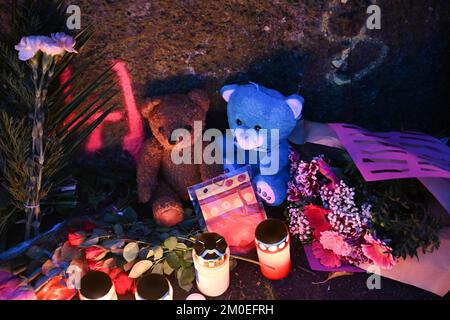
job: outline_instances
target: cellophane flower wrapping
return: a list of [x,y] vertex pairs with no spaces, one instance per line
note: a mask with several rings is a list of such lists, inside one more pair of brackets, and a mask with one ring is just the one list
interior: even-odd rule
[[218,233],[224,237],[228,244],[232,253],[237,254],[246,254],[254,248],[255,242],[255,230],[258,224],[266,218],[264,208],[256,194],[251,180],[252,178],[249,166],[245,166],[236,170],[219,176],[188,188],[189,194],[192,201],[200,223],[201,228],[205,231]]
[[290,233],[295,236],[304,244],[312,243],[312,252],[314,256],[323,265],[330,268],[338,268],[345,264],[359,265],[367,262],[372,263],[384,269],[389,269],[393,267],[396,261],[392,255],[392,250],[387,243],[375,238],[369,231],[371,220],[371,207],[370,200],[361,202],[356,200],[356,190],[345,183],[333,170],[323,156],[317,156],[306,163],[294,149],[290,155],[291,171],[290,169],[291,179],[288,185],[288,208]]

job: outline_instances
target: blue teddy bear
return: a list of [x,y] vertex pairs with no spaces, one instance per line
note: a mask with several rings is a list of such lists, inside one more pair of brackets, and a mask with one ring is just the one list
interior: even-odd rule
[[234,170],[246,165],[251,165],[254,177],[253,181],[259,195],[268,205],[275,206],[279,205],[285,200],[287,187],[289,179],[289,147],[288,138],[301,116],[304,100],[301,96],[295,94],[287,97],[276,91],[251,82],[247,85],[239,85],[233,84],[224,86],[221,90],[221,95],[227,103],[227,113],[230,131],[225,139],[224,170]]

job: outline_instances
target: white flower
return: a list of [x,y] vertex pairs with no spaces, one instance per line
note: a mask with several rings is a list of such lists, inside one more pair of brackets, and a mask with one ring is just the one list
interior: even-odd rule
[[65,50],[65,51],[73,53],[79,53],[74,49],[75,44],[75,40],[70,36],[65,34],[66,33],[53,33],[55,34],[51,34],[51,39],[58,44],[58,46]]
[[15,46],[15,48],[19,53],[19,60],[25,61],[31,59],[39,50],[46,54],[50,56],[62,55],[66,52],[78,53],[74,48],[75,44],[75,40],[70,36],[63,33],[55,33],[50,36],[52,37],[40,36],[27,36],[22,38],[18,45]]
[[50,56],[62,55],[65,51],[66,50],[57,43],[57,42],[50,38],[46,37],[45,38],[41,43],[41,45],[40,50],[44,53]]
[[44,37],[40,36],[29,36],[25,37],[22,37],[19,43],[15,47],[15,48],[19,53],[19,58],[21,61],[25,61],[31,59],[41,48],[41,44]]

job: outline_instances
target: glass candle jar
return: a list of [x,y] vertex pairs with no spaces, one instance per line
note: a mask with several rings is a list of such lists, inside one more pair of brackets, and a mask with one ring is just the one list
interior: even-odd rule
[[262,274],[267,278],[273,280],[278,280],[287,276],[291,268],[290,252],[289,233],[286,226],[282,221],[275,219],[268,219],[261,222],[256,229],[255,234],[255,239],[258,257]]
[[103,272],[99,271],[89,271],[81,278],[79,295],[81,300],[117,300],[117,295],[113,284],[109,275]]
[[213,297],[219,296],[227,290],[229,286],[229,278],[230,268],[229,264],[230,256],[230,250],[227,243],[223,237],[216,233],[204,233],[198,237],[193,247],[193,256],[196,278],[196,283],[199,291],[208,296]]
[[168,279],[164,276],[160,274],[148,274],[141,277],[137,282],[135,294],[135,300],[173,300],[173,289]]

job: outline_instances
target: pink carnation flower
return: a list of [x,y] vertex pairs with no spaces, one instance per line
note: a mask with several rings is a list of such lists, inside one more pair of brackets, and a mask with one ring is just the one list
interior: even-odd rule
[[315,258],[319,260],[320,264],[321,264],[326,267],[333,268],[342,266],[341,265],[341,261],[339,258],[333,251],[325,249],[323,247],[319,241],[314,241],[312,244],[312,251]]
[[386,269],[391,269],[395,264],[395,260],[392,254],[392,249],[383,242],[379,240],[373,238],[373,236],[369,234],[365,234],[364,239],[369,243],[361,245],[361,248],[365,256],[373,261],[373,263],[381,268]]
[[347,256],[351,254],[352,250],[353,250],[351,245],[350,245],[346,242],[344,237],[338,233],[334,231],[322,231],[321,234],[320,238],[320,242],[325,249],[331,250],[336,254],[340,256]]

